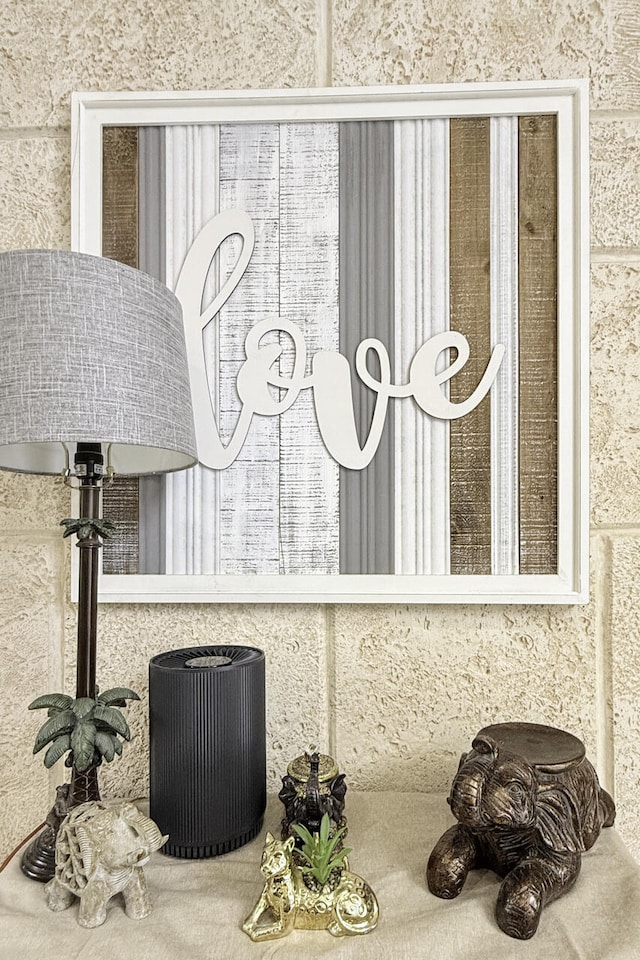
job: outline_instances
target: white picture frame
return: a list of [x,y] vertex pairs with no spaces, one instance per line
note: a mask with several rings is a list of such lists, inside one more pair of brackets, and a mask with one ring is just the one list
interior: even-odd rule
[[101,602],[143,602],[468,603],[585,603],[588,599],[588,297],[589,238],[588,221],[588,83],[584,80],[293,90],[251,90],[212,92],[149,92],[75,93],[72,97],[72,249],[91,254],[101,255],[102,220],[102,151],[103,129],[109,126],[164,126],[192,124],[331,122],[421,118],[500,117],[554,114],[557,120],[557,362],[558,366],[557,499],[557,572],[542,574],[302,574],[101,574],[100,595]]

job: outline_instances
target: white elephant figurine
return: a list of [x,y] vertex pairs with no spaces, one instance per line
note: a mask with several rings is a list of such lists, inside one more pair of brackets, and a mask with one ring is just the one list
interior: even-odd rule
[[78,923],[87,928],[99,926],[105,921],[108,901],[119,892],[123,894],[126,914],[133,919],[142,919],[150,913],[151,905],[142,868],[150,858],[151,853],[163,846],[168,837],[161,834],[156,824],[130,801],[90,801],[73,808],[60,825],[56,843],[56,865],[55,876],[45,887],[47,903],[51,910],[60,911],[69,907],[77,896],[80,900]]

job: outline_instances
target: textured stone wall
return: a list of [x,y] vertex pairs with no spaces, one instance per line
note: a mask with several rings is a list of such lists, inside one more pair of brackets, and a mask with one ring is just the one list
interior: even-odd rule
[[[481,724],[514,718],[559,724],[582,736],[605,784],[616,793],[621,833],[640,859],[640,819],[636,802],[640,769],[640,424],[637,411],[640,398],[640,59],[640,8],[635,0],[503,0],[498,4],[479,0],[262,0],[257,4],[242,0],[119,0],[6,0],[0,9],[0,248],[69,246],[69,103],[72,90],[203,89],[590,77],[592,100],[592,600],[581,607],[315,606],[112,606],[100,608],[100,685],[127,683],[140,691],[144,700],[128,709],[135,735],[122,760],[103,774],[104,794],[141,795],[147,790],[145,676],[150,655],[176,646],[216,642],[247,643],[263,646],[268,656],[269,771],[272,786],[288,758],[313,741],[337,756],[353,787],[443,789],[451,779],[459,754]],[[46,689],[73,688],[74,610],[68,599],[68,555],[56,524],[70,510],[65,489],[49,481],[0,474],[0,858],[44,816],[59,770],[49,778],[30,748],[39,717],[25,713],[27,702]]]

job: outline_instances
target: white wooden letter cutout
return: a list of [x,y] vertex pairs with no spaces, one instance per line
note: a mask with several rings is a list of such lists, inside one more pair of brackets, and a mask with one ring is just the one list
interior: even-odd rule
[[[206,326],[220,311],[238,285],[249,263],[254,248],[255,238],[253,225],[249,216],[243,211],[227,210],[208,221],[196,237],[186,256],[176,283],[175,293],[182,304],[187,354],[190,376],[197,446],[200,462],[206,466],[221,469],[233,463],[242,448],[251,422],[252,412],[246,408],[242,409],[232,437],[226,448],[221,441],[207,377],[202,335]],[[242,249],[231,275],[206,309],[202,312],[202,302],[205,282],[213,259],[224,240],[235,234],[240,235],[243,241]]]
[[[455,331],[445,331],[430,338],[417,351],[411,363],[407,385],[392,384],[389,355],[383,343],[373,337],[362,341],[356,350],[355,371],[362,382],[377,395],[369,434],[361,448],[356,428],[351,387],[351,367],[347,358],[337,352],[319,351],[313,356],[311,374],[306,377],[306,346],[302,332],[293,322],[282,317],[276,322],[267,320],[256,323],[245,338],[245,359],[237,375],[236,388],[242,407],[229,445],[222,444],[210,392],[201,335],[236,289],[249,263],[254,247],[254,229],[250,218],[244,211],[230,210],[214,216],[200,231],[188,252],[176,284],[176,295],[182,303],[199,459],[207,468],[224,469],[236,460],[245,441],[253,415],[276,416],[291,408],[302,389],[312,389],[319,430],[329,454],[344,467],[357,470],[367,467],[378,449],[386,419],[389,397],[412,398],[426,414],[436,419],[452,420],[465,416],[480,403],[494,382],[506,351],[502,343],[495,346],[480,382],[468,398],[458,403],[449,402],[441,387],[461,370],[469,358],[470,349],[466,337]],[[241,236],[244,244],[232,273],[208,307],[202,311],[203,292],[210,266],[222,242],[236,233]],[[283,377],[271,369],[283,350],[278,343],[260,344],[262,337],[275,330],[290,335],[294,352],[292,375]],[[381,373],[378,381],[367,368],[368,351],[377,354]],[[442,353],[455,348],[456,358],[438,372],[436,363]],[[269,391],[269,386],[280,388],[285,394],[276,400]]]

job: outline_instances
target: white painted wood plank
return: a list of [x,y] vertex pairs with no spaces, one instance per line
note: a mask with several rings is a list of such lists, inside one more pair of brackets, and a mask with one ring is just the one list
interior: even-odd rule
[[[303,331],[308,356],[322,350],[335,351],[339,350],[339,160],[337,124],[292,124],[280,125],[280,309],[282,317],[295,323]],[[280,574],[334,574],[339,572],[339,466],[326,450],[318,429],[311,391],[304,390],[290,409],[280,416]],[[290,338],[282,333],[281,373],[291,372],[292,351]]]
[[[200,488],[198,501],[200,505],[198,517],[194,517],[198,540],[195,556],[200,562],[200,572],[204,574],[216,574],[220,572],[220,481],[219,472],[199,465],[194,468],[199,479]],[[199,223],[203,225],[219,212],[219,127],[215,125],[202,125],[200,129],[200,147],[198,152],[201,166],[200,176],[209,185],[200,194]],[[219,325],[215,317],[203,331],[203,343],[210,390],[215,410],[219,404]],[[216,256],[205,285],[203,300],[203,307],[215,297],[220,285],[219,261]]]
[[[227,442],[234,429],[240,408],[235,385],[237,373],[245,357],[244,338],[256,322],[270,318],[277,322],[279,310],[279,128],[272,124],[230,124],[220,128],[220,210],[241,209],[250,214],[255,230],[255,247],[247,269],[239,285],[219,315],[220,369],[220,429],[223,440]],[[240,456],[232,465],[220,473],[220,524],[221,574],[277,574],[279,570],[279,426],[277,417],[254,416]],[[229,275],[238,256],[243,241],[236,235],[224,242],[220,250],[220,278],[222,284]],[[270,338],[277,341],[277,333]]]
[[[187,251],[203,225],[218,212],[218,128],[212,125],[168,126],[165,131],[166,157],[166,276],[168,285],[174,289]],[[185,574],[214,574],[219,572],[218,542],[219,480],[215,472],[196,464],[191,470],[166,476],[166,573]],[[214,320],[204,333],[203,339],[214,402],[217,406],[217,325]],[[211,297],[217,285],[215,267],[210,274],[205,295]]]
[[[449,120],[399,120],[395,124],[395,247],[394,268],[395,282],[395,382],[407,383],[410,362],[417,350],[430,337],[449,329],[449,276],[448,261],[449,239]],[[395,404],[396,529],[395,574],[445,574],[449,572],[449,491],[448,422],[430,418],[411,401],[403,400]]]
[[490,236],[491,288],[491,346],[501,343],[505,346],[504,358],[490,394],[491,414],[491,558],[492,575],[514,575],[519,573],[518,411],[518,117],[491,117],[490,126]]

